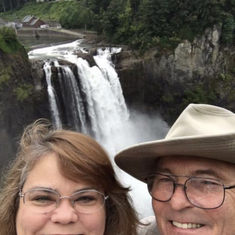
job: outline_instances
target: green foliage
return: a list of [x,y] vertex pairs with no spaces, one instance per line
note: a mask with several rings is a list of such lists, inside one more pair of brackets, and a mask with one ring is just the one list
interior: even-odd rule
[[103,17],[102,26],[104,34],[111,40],[114,38],[116,33],[117,33],[118,27],[120,27],[120,18],[119,20],[120,14],[121,14],[123,9],[121,4],[120,0],[111,0],[110,4],[105,12],[103,12]]
[[220,79],[223,81],[227,80],[226,79],[226,74],[221,73],[220,75]]
[[0,30],[0,33],[3,39],[7,42],[17,41],[17,39],[14,29],[6,27],[2,27]]
[[124,11],[120,13],[118,17],[120,24],[120,25],[117,29],[117,31],[115,35],[115,39],[116,41],[120,41],[122,42],[126,40],[132,36],[135,32],[135,28],[133,26],[132,28],[133,14],[132,9],[130,3],[130,1],[128,1],[126,6],[125,7]]
[[213,102],[216,98],[216,97],[215,93],[210,84],[209,83],[209,88],[204,87],[205,85],[206,84],[199,83],[191,89],[184,92],[184,96],[183,103],[184,101],[185,105],[191,103],[208,103]]
[[17,39],[14,29],[5,27],[1,27],[3,28],[0,28],[0,50],[1,50],[6,53],[13,53],[23,48],[23,47],[19,42]]
[[192,30],[190,26],[191,25],[187,25],[187,24],[179,30],[178,37],[179,38],[182,40],[186,40],[186,39],[190,41],[191,42],[193,42],[194,39],[197,34],[197,32]]
[[74,5],[69,6],[69,5],[65,8],[64,9],[59,19],[61,26],[68,29],[75,28],[93,29],[94,22],[93,21],[95,18],[95,16],[93,12],[83,3],[84,4],[76,5],[76,8],[74,8]]
[[228,82],[233,80],[234,76],[230,76],[232,75],[228,73],[228,74],[221,73],[220,75],[219,73],[219,79],[223,81],[223,82],[227,82],[228,80]]
[[225,44],[231,44],[233,41],[234,34],[233,33],[235,28],[235,24],[234,19],[232,15],[228,13],[224,13],[223,16],[223,23],[222,32],[221,41]]
[[77,19],[79,18],[79,13],[77,9],[75,11],[72,6],[70,7],[68,7],[64,9],[59,19],[59,21],[62,26],[63,27],[68,29],[71,28],[75,27],[77,23]]
[[26,84],[21,84],[16,88],[13,90],[14,95],[15,93],[16,99],[17,101],[22,102],[28,98],[32,93],[33,89],[33,85],[32,84],[28,84],[24,83]]
[[23,8],[17,9],[12,10],[5,13],[0,13],[0,18],[6,19],[7,20],[12,21],[16,19],[21,20],[27,15],[34,15],[44,20],[59,20],[62,15],[66,12],[67,8],[71,8],[75,10],[76,10],[80,3],[80,1],[62,1],[58,2],[30,2],[25,4]]
[[35,2],[25,4],[23,8],[15,9],[3,14],[0,14],[0,18],[4,18],[10,20],[14,18],[22,19],[25,15],[34,15],[45,20],[59,20],[63,27],[71,29],[75,28],[96,30],[100,34],[104,34],[111,42],[127,44],[136,49],[146,50],[155,46],[159,46],[163,49],[174,49],[180,41],[185,40],[193,41],[196,35],[202,34],[206,28],[218,24],[222,26],[221,42],[226,45],[234,44],[234,31],[235,25],[234,21],[235,13],[235,0],[141,0],[74,0],[66,1],[37,3]]
[[174,97],[172,93],[166,93],[168,94],[164,94],[163,98],[162,96],[162,101],[165,103],[170,103],[174,102]]
[[167,36],[171,35],[171,28],[167,22],[167,20],[169,12],[168,0],[145,0],[140,7],[140,11],[141,13],[140,18],[144,26],[143,31],[153,37],[156,36]]
[[96,14],[100,14],[98,13],[102,10],[101,9],[106,11],[110,3],[110,0],[87,0],[86,2],[88,7]]
[[1,68],[0,73],[0,90],[3,90],[4,85],[7,86],[8,86],[9,82],[11,78],[11,76],[13,73],[11,66],[8,66],[4,68]]
[[0,87],[4,84],[6,84],[10,79],[10,75],[8,74],[4,74],[6,73],[0,75]]

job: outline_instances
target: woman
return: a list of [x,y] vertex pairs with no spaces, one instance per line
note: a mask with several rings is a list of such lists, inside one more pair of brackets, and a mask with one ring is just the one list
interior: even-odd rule
[[129,189],[122,186],[117,179],[110,161],[107,155],[100,145],[89,137],[76,132],[65,130],[52,130],[49,124],[44,121],[37,121],[26,129],[20,141],[20,147],[18,155],[4,178],[0,196],[0,235],[37,235],[57,234],[102,235],[136,235],[136,229],[138,222],[137,216],[132,207],[127,193]]

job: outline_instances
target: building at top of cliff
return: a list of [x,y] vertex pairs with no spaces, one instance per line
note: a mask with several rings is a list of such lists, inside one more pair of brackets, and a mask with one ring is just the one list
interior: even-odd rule
[[22,21],[22,26],[28,28],[38,28],[42,26],[40,25],[46,25],[46,22],[34,16],[28,15],[24,17]]

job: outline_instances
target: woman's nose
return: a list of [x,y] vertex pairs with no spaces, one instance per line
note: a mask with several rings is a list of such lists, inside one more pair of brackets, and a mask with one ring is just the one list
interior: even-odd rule
[[51,221],[55,223],[59,223],[64,224],[74,223],[76,222],[78,218],[78,214],[76,210],[73,207],[71,203],[70,199],[64,199],[66,200],[61,200],[60,203],[56,209],[52,211]]

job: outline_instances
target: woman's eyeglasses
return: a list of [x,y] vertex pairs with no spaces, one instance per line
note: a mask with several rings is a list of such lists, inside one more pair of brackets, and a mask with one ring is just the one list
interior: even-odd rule
[[24,204],[29,207],[35,212],[40,213],[46,213],[50,212],[59,207],[61,199],[69,199],[72,206],[77,212],[87,214],[96,212],[104,206],[105,202],[108,198],[108,196],[106,196],[102,193],[94,189],[84,190],[76,192],[70,196],[62,196],[56,191],[44,188],[36,188],[28,190],[24,193],[20,192],[19,196],[23,198]]

